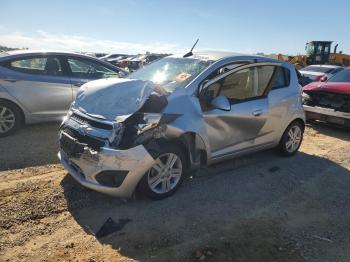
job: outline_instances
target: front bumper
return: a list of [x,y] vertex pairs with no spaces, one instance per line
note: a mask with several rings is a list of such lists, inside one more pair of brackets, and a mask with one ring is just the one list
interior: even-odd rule
[[[74,178],[81,184],[86,187],[99,192],[114,196],[127,198],[131,197],[137,185],[145,173],[154,165],[155,161],[152,157],[142,145],[141,145],[125,150],[119,150],[102,147],[98,153],[85,146],[84,152],[78,157],[69,157],[62,149],[58,154],[59,159],[63,165]],[[103,185],[96,180],[97,175],[105,171],[127,171],[127,174],[121,184],[117,187]]]
[[327,122],[346,126],[350,126],[350,113],[342,112],[327,108],[320,107],[316,107],[304,105],[304,109],[306,114],[307,119],[318,120],[324,121]]

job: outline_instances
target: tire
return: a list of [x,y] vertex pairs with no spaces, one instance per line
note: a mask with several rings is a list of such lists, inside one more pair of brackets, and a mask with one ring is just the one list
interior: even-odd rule
[[17,106],[10,102],[6,101],[0,100],[0,137],[4,137],[14,133],[14,132],[20,128],[23,122],[23,116],[21,111]]
[[283,134],[277,149],[278,149],[279,153],[284,156],[291,156],[295,154],[299,149],[303,140],[304,126],[300,121],[293,121],[286,129],[284,133]]
[[[170,196],[175,193],[183,182],[184,174],[187,168],[187,163],[184,152],[178,147],[174,145],[168,144],[164,144],[157,150],[153,150],[149,152],[155,160],[156,158],[156,164],[149,170],[145,174],[139,183],[138,188],[141,193],[154,200],[158,200],[166,198]],[[173,172],[169,174],[169,170],[173,170]]]

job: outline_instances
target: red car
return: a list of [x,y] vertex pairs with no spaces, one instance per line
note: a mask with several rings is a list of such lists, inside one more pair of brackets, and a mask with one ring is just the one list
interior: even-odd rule
[[309,84],[303,88],[302,98],[305,112],[308,119],[317,120],[338,124],[350,127],[350,67],[343,70],[329,79],[327,82],[314,82]]

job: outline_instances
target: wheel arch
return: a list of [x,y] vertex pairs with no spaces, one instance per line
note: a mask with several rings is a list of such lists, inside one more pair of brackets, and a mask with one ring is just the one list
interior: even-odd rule
[[296,118],[291,121],[290,122],[287,126],[286,128],[292,124],[292,123],[297,122],[299,122],[302,126],[304,130],[305,128],[305,124],[306,124],[304,120],[305,119],[303,119],[299,117],[297,118]]
[[21,124],[25,124],[26,120],[25,114],[23,109],[18,104],[13,101],[9,99],[4,98],[0,98],[0,101],[2,101],[10,104],[17,108],[20,113],[22,118],[21,120]]
[[158,139],[154,139],[145,145],[146,149],[150,150],[154,149],[156,150],[164,144],[166,143],[170,143],[174,145],[179,147],[184,152],[189,169],[194,169],[207,164],[208,160],[204,142],[200,136],[194,132],[186,132],[177,137],[163,137]]

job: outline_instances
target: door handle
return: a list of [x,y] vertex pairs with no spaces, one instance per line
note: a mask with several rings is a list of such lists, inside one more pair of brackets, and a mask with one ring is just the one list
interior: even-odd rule
[[263,114],[263,111],[261,110],[256,110],[252,112],[253,116],[259,116]]

